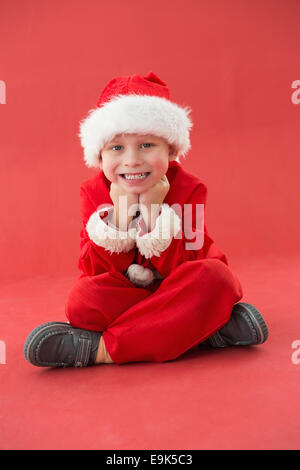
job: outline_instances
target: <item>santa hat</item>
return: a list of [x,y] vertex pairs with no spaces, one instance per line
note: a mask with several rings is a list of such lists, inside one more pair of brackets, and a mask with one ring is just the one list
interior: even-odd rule
[[89,111],[87,117],[80,122],[80,130],[79,135],[84,152],[84,160],[87,166],[99,168],[99,154],[106,143],[110,141],[118,134],[126,133],[151,134],[164,138],[170,144],[176,147],[177,158],[180,154],[184,157],[190,147],[189,132],[193,125],[189,115],[192,109],[188,107],[182,107],[170,100],[170,94],[167,85],[151,71],[145,77],[136,74],[131,76],[119,76],[111,80],[104,89],[95,108]]

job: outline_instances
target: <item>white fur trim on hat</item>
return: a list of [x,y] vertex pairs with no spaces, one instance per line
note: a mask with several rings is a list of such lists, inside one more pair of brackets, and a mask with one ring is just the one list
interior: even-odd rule
[[125,133],[152,134],[166,139],[170,144],[174,144],[178,153],[184,156],[190,147],[189,132],[193,125],[189,115],[191,109],[187,107],[183,108],[171,101],[162,97],[146,95],[131,94],[129,95],[118,95],[101,107],[90,110],[88,116],[80,122],[80,130],[79,135],[84,152],[84,160],[87,166],[99,168],[99,154],[105,144],[112,140],[118,134]]
[[86,225],[86,229],[88,234],[90,238],[95,244],[104,248],[112,253],[128,252],[133,248],[135,244],[135,240],[136,232],[135,228],[131,228],[128,232],[118,230],[112,226],[107,224],[100,218],[99,211],[95,211],[90,217]]
[[160,253],[166,250],[171,243],[173,237],[175,237],[181,229],[181,220],[174,210],[167,204],[163,204],[161,207],[161,212],[156,221],[154,229],[150,232],[140,236],[141,228],[138,226],[136,234],[136,244],[141,254],[147,259],[153,256],[160,256]]
[[130,281],[136,285],[139,286],[145,287],[151,284],[155,278],[154,274],[151,269],[150,269],[138,264],[131,264],[127,270],[127,274]]

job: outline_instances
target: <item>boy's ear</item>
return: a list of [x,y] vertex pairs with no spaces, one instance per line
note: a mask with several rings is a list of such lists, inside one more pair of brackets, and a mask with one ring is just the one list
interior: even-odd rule
[[102,169],[102,156],[100,151],[98,158],[100,168]]
[[173,145],[169,144],[169,161],[172,161],[176,159],[177,155],[177,150],[175,146],[176,145]]

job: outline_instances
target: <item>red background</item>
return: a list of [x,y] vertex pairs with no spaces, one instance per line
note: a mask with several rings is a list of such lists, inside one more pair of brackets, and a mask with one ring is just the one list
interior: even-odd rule
[[79,212],[79,184],[97,172],[85,167],[77,134],[79,122],[95,104],[103,88],[113,76],[137,73],[144,74],[152,70],[169,85],[172,98],[180,104],[191,106],[194,125],[191,135],[192,147],[183,165],[196,174],[209,186],[206,219],[211,236],[230,259],[234,257],[271,255],[284,256],[299,252],[300,225],[297,219],[299,211],[299,124],[300,106],[292,103],[292,82],[300,78],[299,31],[300,2],[271,0],[258,1],[216,0],[212,2],[182,1],[104,1],[58,0],[42,2],[35,0],[2,0],[0,8],[1,79],[6,83],[6,104],[0,104],[1,197],[2,205],[0,241],[1,245],[2,279],[18,279],[39,275],[57,275],[76,272],[81,222]]
[[[0,104],[0,183],[1,203],[0,257],[0,346],[6,346],[5,362],[0,349],[0,449],[299,449],[299,390],[300,348],[293,346],[299,339],[300,226],[299,221],[299,124],[300,104],[292,103],[292,83],[300,79],[300,2],[295,0],[5,0],[0,0],[0,79],[6,83],[6,104]],[[163,363],[131,363],[118,367],[114,364],[87,368],[49,369],[35,368],[24,359],[24,340],[35,326],[50,321],[66,321],[64,305],[78,273],[80,218],[79,184],[97,172],[85,167],[78,137],[79,122],[96,103],[102,89],[113,76],[137,73],[145,75],[151,70],[169,85],[172,98],[181,105],[191,106],[194,125],[191,135],[192,148],[183,164],[202,179],[208,186],[206,221],[210,233],[241,281],[245,295],[244,301],[252,303],[262,312],[270,332],[269,340],[262,346],[188,351],[176,360]],[[300,102],[300,87],[295,96]]]

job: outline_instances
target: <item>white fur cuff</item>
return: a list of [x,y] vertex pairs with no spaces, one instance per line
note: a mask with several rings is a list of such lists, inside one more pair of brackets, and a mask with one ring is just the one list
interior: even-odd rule
[[135,240],[136,232],[135,228],[131,228],[128,232],[125,232],[118,230],[111,225],[105,223],[101,218],[98,211],[95,211],[90,217],[86,225],[86,229],[88,234],[90,238],[95,244],[104,248],[112,253],[128,252],[133,248],[135,244]]
[[147,259],[153,256],[160,256],[160,253],[166,250],[171,243],[173,236],[174,238],[181,229],[181,220],[173,209],[167,204],[163,204],[161,208],[161,212],[156,222],[154,229],[149,233],[139,236],[141,229],[139,226],[137,230],[136,244],[141,254]]

